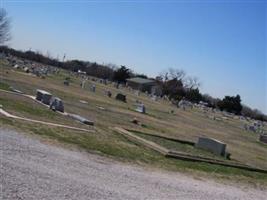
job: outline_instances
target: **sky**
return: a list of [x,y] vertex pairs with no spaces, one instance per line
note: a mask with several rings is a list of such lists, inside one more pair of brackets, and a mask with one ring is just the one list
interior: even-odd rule
[[125,65],[136,72],[146,74],[151,77],[155,77],[164,70],[170,68],[183,69],[188,75],[198,77],[201,83],[200,92],[209,94],[214,97],[222,98],[226,95],[241,95],[242,103],[258,109],[267,115],[267,85],[266,22],[267,18],[266,9],[267,5],[266,1],[148,1],[24,1],[0,0],[0,5],[6,9],[11,18],[12,30],[12,40],[8,43],[11,47],[22,50],[37,50],[41,52],[61,59],[66,52],[66,59],[78,59],[101,63],[112,63],[118,65]]

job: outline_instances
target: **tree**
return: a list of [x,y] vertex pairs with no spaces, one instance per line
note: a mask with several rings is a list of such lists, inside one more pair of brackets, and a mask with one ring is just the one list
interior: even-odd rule
[[183,99],[181,98],[185,96],[185,92],[182,81],[180,80],[174,79],[170,79],[172,80],[168,80],[162,83],[164,84],[162,86],[163,90],[163,94],[168,96],[173,99],[178,100]]
[[202,101],[202,96],[198,89],[200,85],[198,78],[194,77],[186,76],[186,74],[183,70],[179,69],[177,69],[169,68],[169,69],[162,72],[156,77],[156,81],[162,85],[163,90],[163,94],[166,95],[175,100],[180,100],[184,97],[190,101],[198,103],[201,99]]
[[241,114],[244,116],[249,117],[254,119],[263,121],[267,121],[267,115],[265,115],[260,111],[256,109],[252,109],[249,107],[245,105],[242,105],[242,109]]
[[225,111],[237,114],[240,114],[242,109],[241,100],[240,95],[236,95],[234,98],[234,96],[230,97],[232,96],[225,96],[223,100],[218,102],[218,104],[217,104],[220,109],[221,110],[225,110]]
[[219,101],[222,101],[218,98],[214,98],[208,94],[203,94],[202,97],[202,101],[203,101],[207,103],[208,103],[208,107],[216,108],[217,105]]
[[186,75],[184,71],[179,69],[177,69],[169,68],[168,70],[164,71],[159,74],[158,79],[162,79],[160,80],[167,82],[165,81],[176,79],[181,81],[182,82],[183,82],[185,75]]
[[149,78],[144,74],[135,74],[134,77],[142,78],[147,79]]
[[169,79],[175,79],[179,80],[183,82],[186,74],[183,70],[177,69],[169,68]]
[[5,42],[9,41],[11,37],[10,34],[10,21],[7,15],[7,13],[5,9],[4,8],[0,8],[0,45],[4,45],[5,43]]
[[198,88],[194,89],[189,89],[186,93],[185,98],[190,101],[194,103],[200,103],[198,102],[202,100],[202,95],[200,93]]
[[184,81],[184,83],[185,87],[191,89],[189,90],[194,89],[195,89],[199,88],[201,84],[200,83],[197,77],[187,77]]
[[125,67],[126,66],[121,66],[120,68],[115,71],[113,76],[113,80],[118,82],[119,83],[126,83],[126,79],[129,78],[130,78],[131,74],[131,70],[130,69]]

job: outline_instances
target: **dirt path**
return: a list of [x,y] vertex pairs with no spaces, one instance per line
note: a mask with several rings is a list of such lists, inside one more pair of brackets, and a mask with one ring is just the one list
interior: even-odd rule
[[244,200],[249,199],[264,199],[267,195],[267,191],[263,191],[254,189],[220,184],[210,181],[196,180],[179,173],[175,173],[155,171],[149,171],[145,169],[116,162],[96,155],[68,150],[42,143],[37,140],[11,130],[0,128],[0,139],[1,171],[0,175],[1,185],[0,198],[5,199],[46,200],[77,199],[81,200],[94,199],[153,199],[212,199],[240,199]]

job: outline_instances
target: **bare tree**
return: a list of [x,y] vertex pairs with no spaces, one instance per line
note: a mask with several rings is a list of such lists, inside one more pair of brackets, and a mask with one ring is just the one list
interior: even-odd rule
[[10,19],[8,18],[6,10],[4,8],[0,8],[0,45],[4,45],[3,44],[11,39],[10,32]]
[[159,77],[158,75],[158,80],[160,80],[164,82],[168,80],[169,78],[168,71],[165,70],[165,71],[160,72]]
[[199,88],[201,84],[200,83],[197,77],[187,77],[184,82],[185,87],[190,89],[194,89]]
[[184,70],[177,69],[171,68],[169,68],[169,75],[170,79],[174,79],[182,81],[184,80],[186,74]]
[[183,70],[171,68],[168,68],[170,69],[161,72],[158,77],[161,77],[159,78],[163,81],[173,80],[175,79],[183,82],[186,74]]

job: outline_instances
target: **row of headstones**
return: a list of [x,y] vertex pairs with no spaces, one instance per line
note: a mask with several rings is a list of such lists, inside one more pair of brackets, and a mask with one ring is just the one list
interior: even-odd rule
[[[142,113],[146,113],[146,108],[144,104],[140,102],[139,101],[136,105],[136,111]],[[123,102],[127,102],[126,97],[127,96],[121,93],[118,93],[115,98],[117,100],[119,100]],[[83,90],[85,87],[86,81],[90,78],[86,77],[81,81],[80,86]],[[153,101],[157,101],[159,97],[146,93],[148,97],[149,96]],[[96,85],[94,84],[90,84],[90,88],[89,86],[91,92],[96,92]],[[111,91],[105,89],[104,94],[107,96],[111,98],[112,96],[112,95]],[[116,83],[115,82],[113,86],[118,89],[124,87],[124,85]],[[106,84],[110,84],[109,83],[102,79],[99,79],[99,82],[106,85]],[[70,84],[68,80],[65,80],[63,84],[68,86]],[[140,91],[135,91],[135,94],[139,96],[140,95]],[[95,78],[91,78],[92,81],[97,81],[97,79]]]
[[254,124],[250,125],[246,124],[244,124],[244,130],[248,131],[252,131],[252,132],[261,134],[265,134],[267,132],[262,128],[264,127]]
[[38,76],[46,75],[50,74],[54,74],[58,72],[59,70],[58,68],[51,66],[45,66],[38,63],[32,62],[34,61],[22,60],[20,59],[12,56],[8,56],[6,57],[5,57],[8,62],[12,66],[17,69],[21,69],[28,73],[32,73]]
[[214,109],[202,106],[195,106],[201,109],[205,114],[210,113],[215,113],[221,115],[220,117],[218,116],[214,116],[212,115],[208,116],[209,118],[220,121],[225,120],[233,119],[241,121],[250,122],[248,123],[253,123],[253,125],[249,125],[245,124],[244,127],[245,130],[249,130],[255,132],[262,132],[257,130],[261,130],[260,128],[264,127],[264,125],[265,123],[261,121],[250,119],[252,118],[241,116],[243,115],[235,115],[235,114],[224,111],[221,111],[217,109]]
[[[178,107],[183,109],[184,111],[186,107],[187,108],[193,108],[193,106],[197,107],[206,112],[221,113],[223,116],[220,118],[213,116],[207,116],[210,118],[214,120],[220,120],[218,121],[224,120],[228,120],[228,118],[234,118],[235,116],[230,113],[231,114],[224,112],[218,111],[214,109],[208,107],[204,105],[195,105],[190,102],[185,100],[182,100],[178,102]],[[244,126],[245,130],[247,130],[255,132],[263,133],[263,130],[258,127],[245,124]],[[145,105],[140,102],[137,102],[135,111],[142,113],[145,113],[146,111]],[[120,93],[114,98],[121,101],[126,102],[126,96]],[[145,95],[150,96],[152,100],[156,101],[158,97],[154,95],[148,94],[146,91]],[[113,96],[112,95],[111,91],[107,90],[104,91],[105,95],[106,95],[111,98]],[[96,86],[95,84],[91,84],[90,89],[93,92],[97,91],[96,90]],[[131,89],[131,91],[134,91],[134,94],[138,96],[140,96],[140,91]],[[83,80],[81,83],[81,87],[84,88],[86,80]],[[114,83],[114,87],[118,88],[121,87],[120,84],[116,83]],[[107,83],[105,82],[104,82],[100,79],[99,78],[99,82],[105,84]],[[92,78],[93,81],[97,81],[97,79]],[[241,115],[239,120],[243,119]]]
[[36,92],[36,100],[40,101],[45,104],[49,106],[51,110],[57,111],[64,112],[64,106],[63,102],[60,98],[56,97],[55,97],[51,94],[50,93],[43,90],[41,90],[37,89]]

